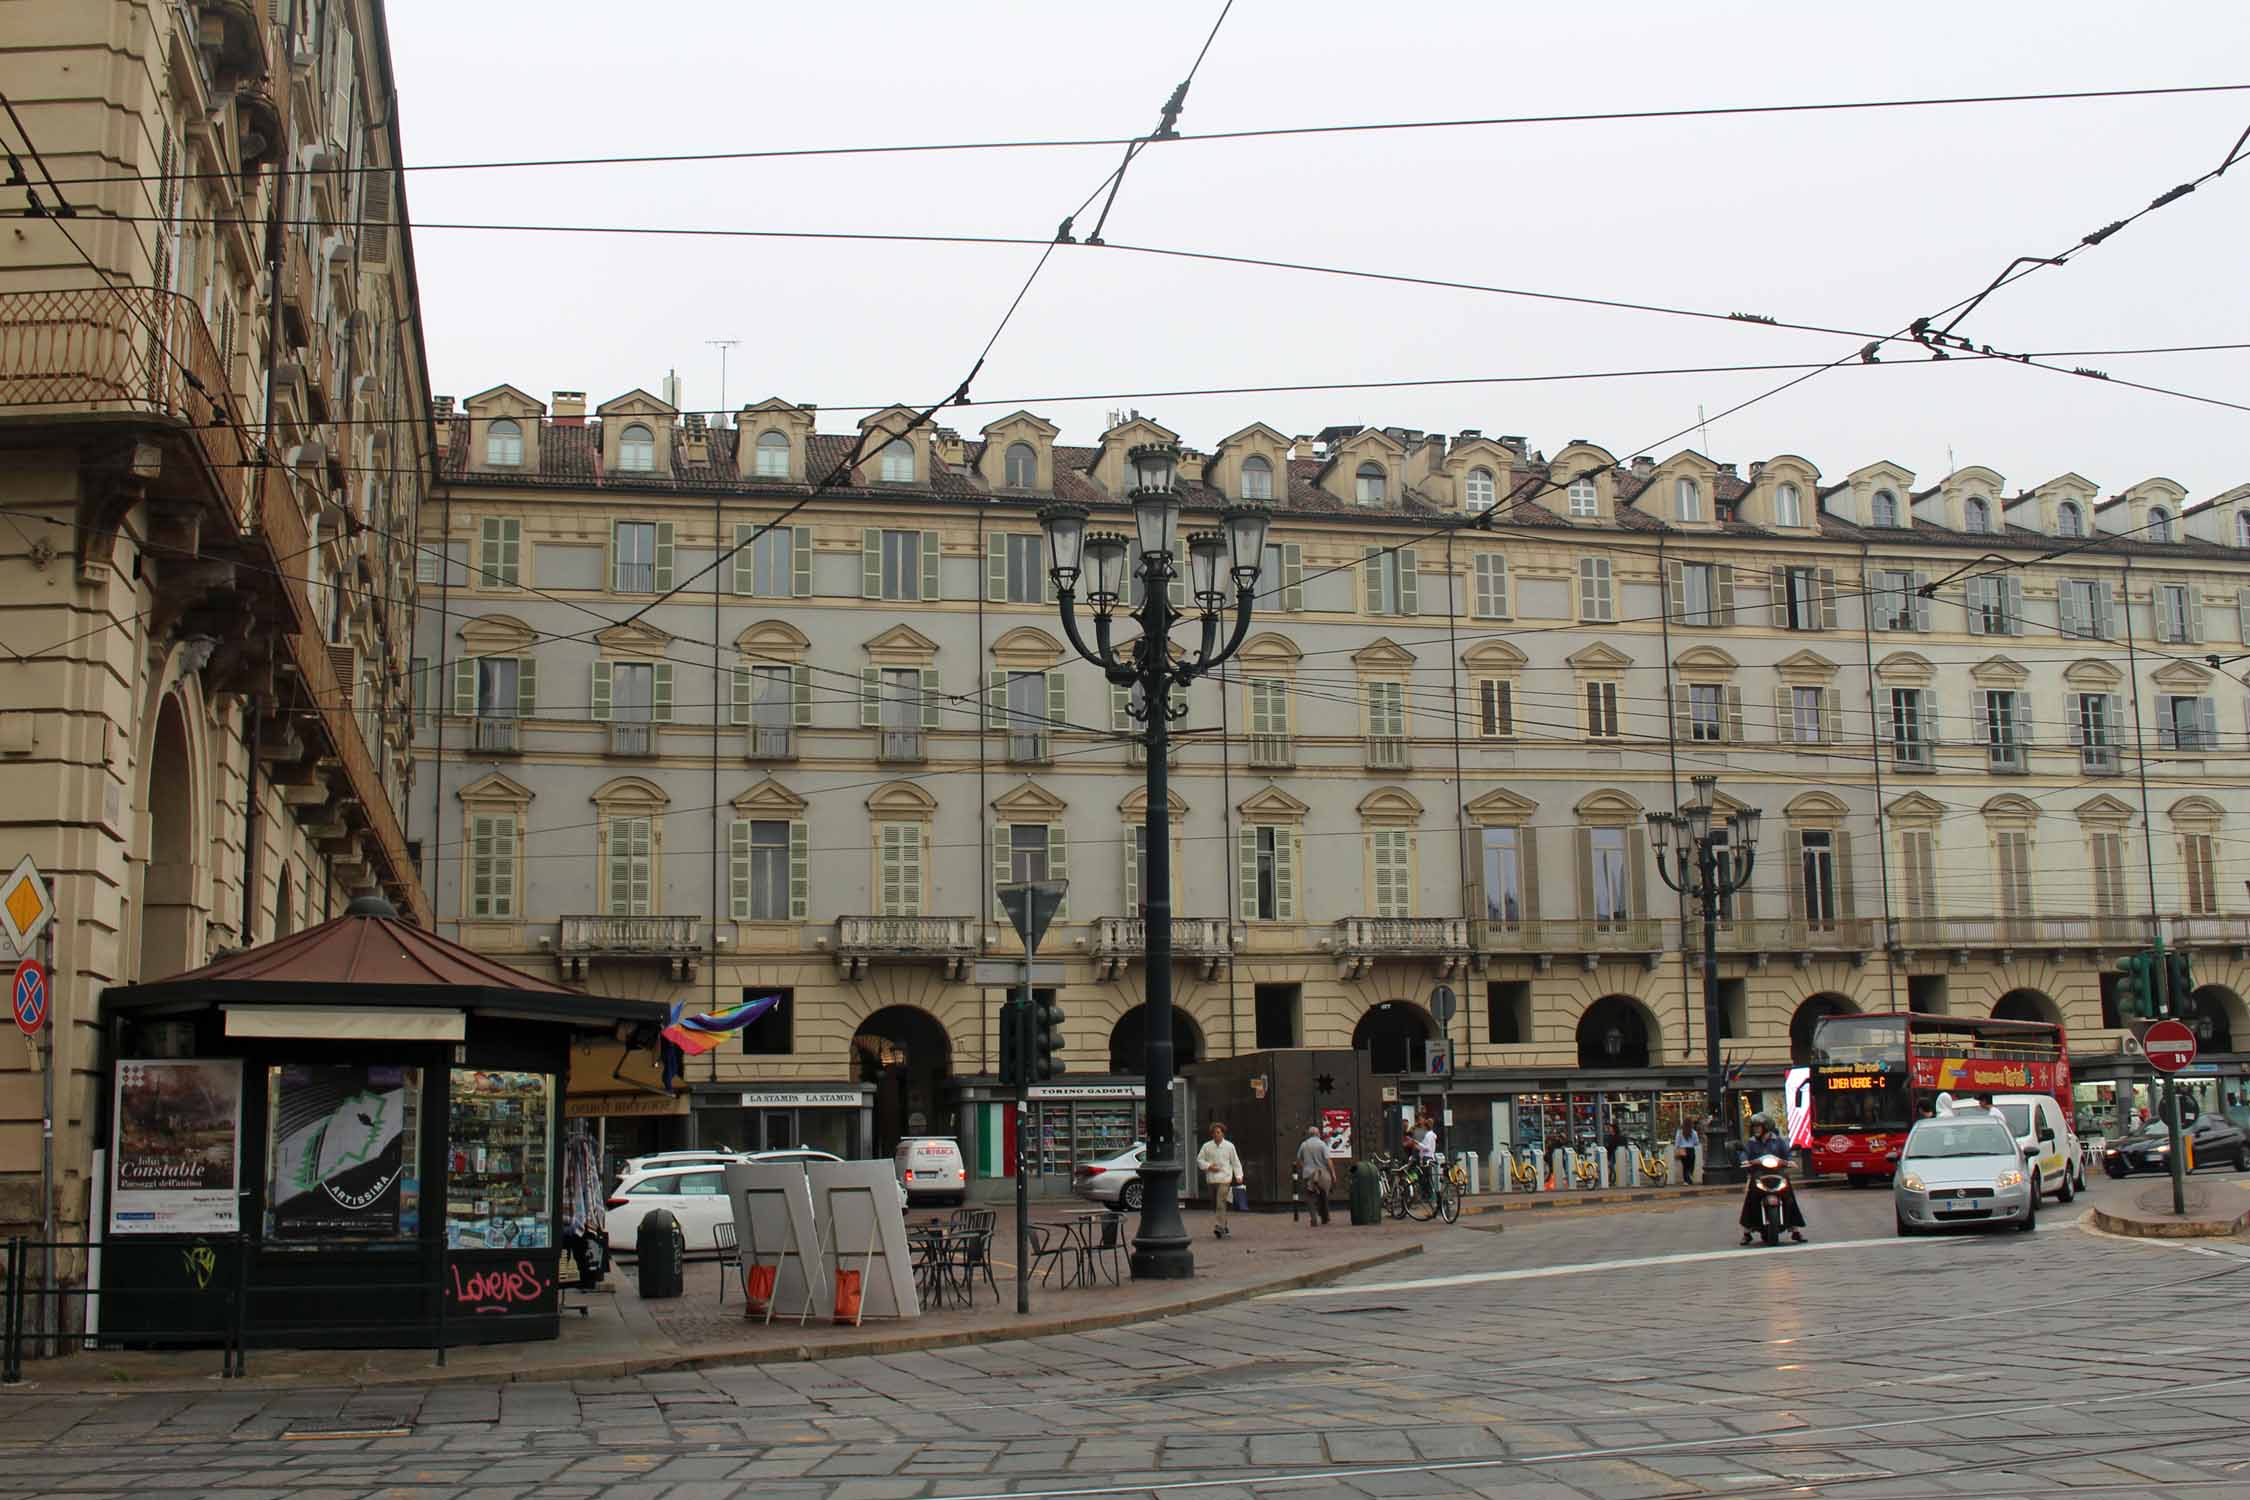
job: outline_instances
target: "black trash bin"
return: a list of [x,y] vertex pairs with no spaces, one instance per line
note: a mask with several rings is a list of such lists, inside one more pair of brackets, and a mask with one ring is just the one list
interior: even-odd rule
[[684,1293],[684,1234],[675,1216],[669,1211],[658,1209],[646,1213],[640,1221],[635,1241],[639,1295],[644,1300],[678,1298]]

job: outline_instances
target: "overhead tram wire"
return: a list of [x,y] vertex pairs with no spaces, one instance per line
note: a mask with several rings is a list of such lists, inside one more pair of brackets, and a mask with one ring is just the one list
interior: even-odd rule
[[[1167,138],[1182,143],[1208,143],[1353,134],[1771,116],[2190,96],[2250,90],[2250,83],[2216,84],[1830,101],[1789,104],[1739,105],[1246,128],[1226,131],[1177,133]],[[478,160],[403,164],[398,171],[438,173],[792,160],[897,155],[1117,148],[1131,145],[1136,138],[1107,136],[1035,138],[616,155]],[[63,186],[158,180],[152,173],[61,179]],[[392,167],[360,166],[330,168],[336,175],[392,171]],[[180,174],[183,181],[233,176],[221,172]]]

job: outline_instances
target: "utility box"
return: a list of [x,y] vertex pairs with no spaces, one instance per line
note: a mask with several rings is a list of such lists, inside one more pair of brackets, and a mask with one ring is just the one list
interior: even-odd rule
[[1196,1064],[1183,1070],[1189,1081],[1194,1119],[1181,1121],[1186,1157],[1191,1164],[1213,1122],[1224,1123],[1241,1159],[1252,1205],[1284,1206],[1292,1200],[1295,1156],[1308,1123],[1319,1123],[1333,1155],[1340,1184],[1349,1181],[1353,1164],[1380,1147],[1380,1090],[1365,1069],[1365,1055],[1349,1049],[1296,1048],[1264,1050]]

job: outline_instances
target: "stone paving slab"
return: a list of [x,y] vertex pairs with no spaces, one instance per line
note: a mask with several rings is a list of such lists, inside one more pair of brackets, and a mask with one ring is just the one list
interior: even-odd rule
[[[535,1399],[536,1383],[614,1379],[639,1403],[653,1389],[707,1402],[699,1371],[710,1366],[772,1365],[778,1372],[805,1361],[879,1357],[888,1366],[915,1353],[1092,1330],[1213,1309],[1249,1297],[1322,1283],[1416,1255],[1448,1226],[1394,1220],[1355,1228],[1340,1217],[1326,1227],[1274,1213],[1237,1215],[1228,1240],[1198,1239],[1196,1277],[1174,1283],[1131,1280],[1074,1288],[1033,1282],[1029,1315],[1015,1312],[1012,1207],[1002,1211],[995,1242],[997,1298],[980,1284],[972,1308],[942,1307],[910,1319],[869,1319],[859,1326],[748,1318],[738,1292],[720,1303],[720,1270],[713,1260],[690,1262],[685,1296],[652,1303],[638,1297],[630,1267],[612,1274],[598,1293],[569,1295],[562,1332],[554,1341],[454,1348],[440,1368],[429,1350],[249,1350],[247,1378],[219,1383],[219,1351],[83,1351],[58,1360],[27,1361],[25,1374],[35,1390],[135,1390],[227,1394],[282,1390],[511,1384],[504,1399],[511,1407]],[[298,1394],[287,1398],[303,1405],[265,1411],[306,1421],[340,1419],[335,1396]],[[468,1421],[481,1419],[478,1397],[464,1396]],[[1034,1204],[1034,1219],[1071,1210]],[[1190,1214],[1191,1230],[1206,1221]]]

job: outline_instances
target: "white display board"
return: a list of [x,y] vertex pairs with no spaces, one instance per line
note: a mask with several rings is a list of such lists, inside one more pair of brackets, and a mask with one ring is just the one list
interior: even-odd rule
[[734,1215],[738,1244],[746,1267],[759,1264],[777,1265],[776,1282],[767,1317],[830,1317],[835,1302],[832,1270],[823,1262],[814,1209],[812,1188],[803,1166],[793,1163],[731,1164],[723,1168],[722,1183]]
[[808,1172],[814,1211],[821,1230],[820,1244],[827,1255],[831,1302],[833,1295],[833,1272],[838,1268],[862,1270],[862,1315],[918,1317],[919,1306],[893,1164],[887,1161],[811,1162]]

